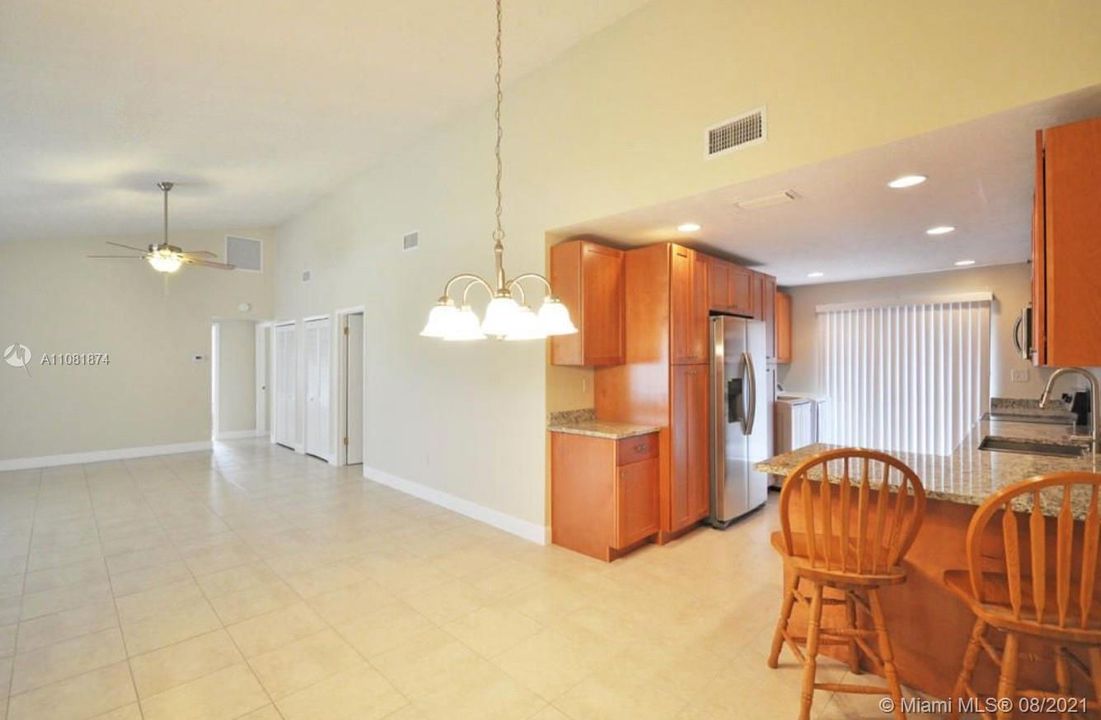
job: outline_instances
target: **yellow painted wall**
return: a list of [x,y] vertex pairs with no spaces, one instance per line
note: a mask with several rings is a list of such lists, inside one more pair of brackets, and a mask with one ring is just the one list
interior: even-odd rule
[[[1101,82],[1101,3],[1022,0],[883,2],[876,0],[801,1],[658,0],[573,48],[551,65],[507,86],[505,102],[505,220],[509,271],[543,270],[546,230],[692,194],[918,134]],[[577,385],[586,374],[546,368],[543,344],[442,344],[416,336],[447,275],[460,270],[492,272],[492,108],[487,104],[449,122],[409,147],[400,149],[280,228],[276,305],[280,318],[295,318],[366,303],[367,361],[366,466],[485,506],[534,528],[545,524],[545,412],[588,400]],[[703,157],[704,128],[760,104],[768,107],[769,143],[709,161]],[[402,254],[400,236],[413,229],[421,232],[421,249]],[[310,284],[298,280],[303,268],[315,272]]]

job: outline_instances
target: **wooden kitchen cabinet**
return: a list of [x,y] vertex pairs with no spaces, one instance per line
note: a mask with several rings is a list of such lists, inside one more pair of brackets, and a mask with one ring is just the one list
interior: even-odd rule
[[671,395],[672,425],[675,429],[671,438],[672,470],[665,507],[669,515],[663,526],[675,533],[694,524],[710,513],[710,477],[708,396],[709,380],[709,365],[683,365],[673,367]]
[[1037,131],[1036,164],[1032,244],[1033,279],[1032,284],[1032,353],[1034,364],[1054,366],[1101,366],[1101,272],[1101,159],[1101,118]]
[[776,334],[775,311],[776,282],[774,277],[761,273],[755,273],[758,287],[758,310],[756,317],[766,323],[766,360],[772,360],[776,359]]
[[776,354],[775,359],[777,363],[790,363],[792,359],[792,312],[791,297],[788,293],[777,291],[775,295],[775,310],[774,317]]
[[623,251],[586,240],[570,240],[551,247],[550,281],[557,295],[568,308],[579,333],[551,338],[551,362],[556,365],[597,366],[617,365],[624,361],[625,345],[624,321],[625,283],[624,256]]
[[671,356],[673,364],[688,364],[709,362],[708,338],[709,334],[708,316],[709,306],[708,257],[686,247],[670,245],[670,326]]
[[757,301],[758,289],[756,285],[753,271],[726,260],[710,257],[708,261],[708,271],[710,275],[708,287],[708,303],[711,311],[753,317],[757,312],[758,305]]
[[659,499],[659,436],[657,432],[620,439],[551,432],[552,543],[609,562],[656,535],[660,528]]

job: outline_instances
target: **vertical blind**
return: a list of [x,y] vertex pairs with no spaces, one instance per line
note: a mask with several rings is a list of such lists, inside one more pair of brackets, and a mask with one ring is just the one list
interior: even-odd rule
[[831,442],[883,450],[948,456],[989,405],[991,294],[986,293],[905,304],[866,306],[839,305],[818,307],[819,385],[829,397],[833,408]]

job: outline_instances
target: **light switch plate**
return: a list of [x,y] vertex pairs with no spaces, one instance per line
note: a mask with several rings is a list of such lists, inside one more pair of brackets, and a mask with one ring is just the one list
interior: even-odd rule
[[1017,383],[1024,383],[1029,381],[1029,369],[1013,369],[1011,372],[1011,381]]

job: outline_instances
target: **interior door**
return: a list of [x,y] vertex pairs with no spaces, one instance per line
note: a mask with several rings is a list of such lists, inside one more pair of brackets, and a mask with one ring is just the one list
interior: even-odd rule
[[363,367],[364,317],[361,313],[346,316],[345,352],[345,363],[347,380],[345,404],[346,418],[345,422],[347,442],[346,464],[363,464],[363,432],[364,398]]
[[275,368],[274,373],[275,389],[274,396],[273,435],[276,443],[294,449],[296,443],[295,422],[296,378],[297,380],[295,329],[293,323],[275,327]]
[[327,460],[330,454],[330,367],[330,322],[328,318],[308,321],[305,325],[305,344],[304,348],[306,393],[306,438],[305,449],[306,453]]

